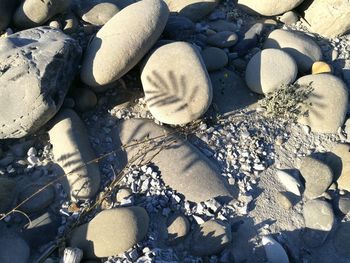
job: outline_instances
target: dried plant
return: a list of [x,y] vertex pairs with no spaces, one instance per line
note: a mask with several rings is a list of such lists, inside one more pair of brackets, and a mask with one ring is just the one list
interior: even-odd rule
[[307,115],[311,103],[307,100],[310,96],[313,90],[311,84],[304,86],[297,84],[284,84],[278,89],[273,92],[267,94],[265,98],[260,101],[260,106],[266,110],[266,114],[273,117],[278,117],[282,118],[295,120],[298,116]]

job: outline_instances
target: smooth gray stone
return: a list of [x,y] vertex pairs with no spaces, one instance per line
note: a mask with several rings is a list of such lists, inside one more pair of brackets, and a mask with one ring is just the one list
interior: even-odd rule
[[11,138],[20,138],[28,134],[34,133],[55,115],[61,106],[68,90],[77,70],[81,53],[81,49],[78,42],[64,34],[59,30],[46,27],[38,27],[32,29],[21,31],[6,38],[0,39],[0,108],[1,113],[0,118],[0,139]]

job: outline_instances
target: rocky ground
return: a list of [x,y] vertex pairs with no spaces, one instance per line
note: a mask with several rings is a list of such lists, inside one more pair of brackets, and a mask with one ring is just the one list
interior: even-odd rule
[[172,0],[50,0],[0,1],[0,262],[70,263],[89,262],[236,262],[340,262],[350,262],[350,164],[349,141],[350,133],[348,93],[350,78],[350,6],[349,0],[222,1]]

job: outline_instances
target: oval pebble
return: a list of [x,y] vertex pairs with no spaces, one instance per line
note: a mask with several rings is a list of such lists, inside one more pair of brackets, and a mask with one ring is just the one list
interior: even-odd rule
[[213,71],[218,70],[226,66],[228,62],[228,58],[227,55],[222,49],[214,47],[210,47],[205,49],[204,49],[201,54],[205,65],[208,71]]

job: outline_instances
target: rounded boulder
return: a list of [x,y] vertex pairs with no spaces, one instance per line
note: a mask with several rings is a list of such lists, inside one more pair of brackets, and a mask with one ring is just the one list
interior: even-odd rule
[[303,2],[303,0],[282,0],[284,1],[276,0],[258,0],[260,1],[252,0],[239,0],[238,5],[245,10],[253,13],[257,13],[264,16],[273,16],[278,15],[284,13],[293,9]]
[[145,95],[146,102],[151,113],[159,121],[169,124],[186,124],[200,117],[205,113],[212,101],[212,85],[203,61],[201,55],[192,45],[185,42],[175,42],[163,46],[154,51],[148,59],[142,71],[141,79]]
[[91,42],[86,51],[81,70],[81,79],[86,84],[95,87],[111,83],[119,79],[136,65],[150,49],[162,33],[167,21],[169,13],[167,5],[161,0],[142,0],[123,9],[110,19],[98,32]]
[[297,66],[293,58],[287,53],[281,50],[275,49],[266,49],[257,53],[252,57],[247,66],[245,76],[246,82],[249,88],[253,91],[260,94],[266,94],[274,91],[279,88],[283,84],[289,84],[293,82],[296,78],[298,70]]
[[126,251],[144,238],[147,233],[149,225],[149,218],[145,209],[140,207],[130,207],[126,208],[118,208],[102,211],[89,222],[80,226],[73,231],[70,240],[70,246],[82,249],[84,254],[84,258],[99,258],[112,256]]

